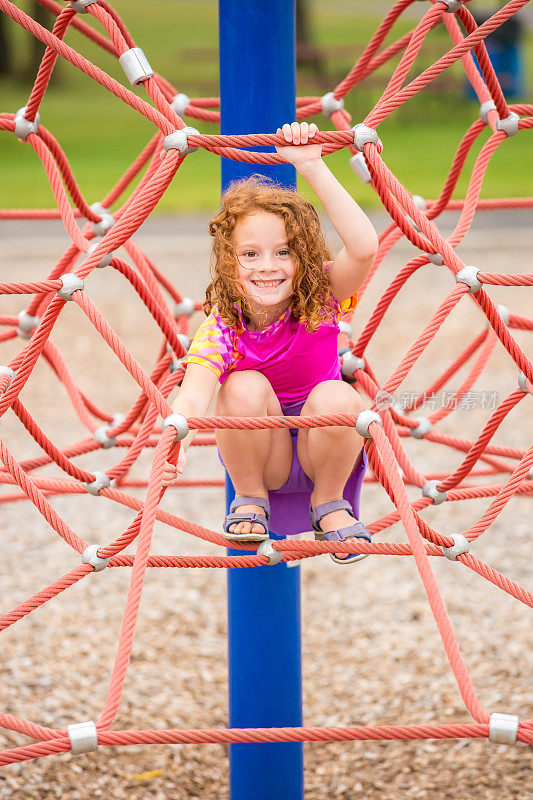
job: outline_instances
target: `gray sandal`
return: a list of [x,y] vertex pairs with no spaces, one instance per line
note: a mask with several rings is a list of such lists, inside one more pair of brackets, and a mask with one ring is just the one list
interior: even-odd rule
[[[230,512],[226,517],[224,523],[224,538],[234,541],[236,540],[256,542],[264,541],[269,538],[269,532],[268,521],[270,517],[270,505],[268,499],[261,497],[239,496],[234,499],[230,505]],[[256,523],[262,525],[264,529],[263,533],[254,532],[246,533],[235,533],[229,531],[229,526],[243,522]],[[256,512],[246,511],[235,512],[235,509],[244,505],[257,505],[264,509],[265,515]]]
[[[320,520],[326,515],[334,511],[341,510],[346,510],[355,520],[356,518],[352,508],[348,502],[343,499],[322,503],[314,507],[310,506],[310,522],[314,531],[316,531],[315,540],[320,541],[344,541],[354,538],[361,538],[371,543],[371,537],[368,531],[361,521],[357,521],[352,525],[334,531],[323,532],[319,525]],[[350,554],[344,558],[339,558],[336,553],[330,553],[330,557],[335,563],[342,564],[349,564],[366,558],[368,554]]]

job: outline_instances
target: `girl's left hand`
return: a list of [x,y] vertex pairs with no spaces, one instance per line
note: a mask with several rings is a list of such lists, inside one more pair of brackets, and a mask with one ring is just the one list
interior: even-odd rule
[[282,129],[278,128],[277,133],[282,134],[285,140],[290,146],[276,146],[276,151],[280,155],[289,163],[293,164],[298,170],[303,166],[311,162],[321,161],[322,144],[316,144],[312,143],[312,139],[318,131],[317,125],[313,123],[310,125],[306,122],[299,123],[294,122],[291,124],[285,123]]

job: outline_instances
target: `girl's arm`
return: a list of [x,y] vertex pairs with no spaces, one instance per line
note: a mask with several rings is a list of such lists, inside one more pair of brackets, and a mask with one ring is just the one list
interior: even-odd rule
[[322,202],[329,217],[343,243],[343,247],[333,261],[328,274],[331,282],[333,294],[341,302],[355,293],[363,283],[374,261],[378,246],[378,239],[375,229],[367,216],[331,172],[321,157],[322,145],[309,143],[319,129],[314,124],[292,122],[292,126],[286,123],[278,133],[283,133],[286,142],[299,146],[279,147],[275,148],[288,162],[293,164]]
[[[214,394],[218,381],[216,374],[210,368],[191,362],[187,367],[178,395],[172,406],[173,412],[189,417],[198,416],[205,416]],[[177,464],[176,466],[166,463],[163,474],[163,485],[168,485],[177,475],[183,473],[186,465],[186,451],[197,434],[198,430],[193,430],[182,440]]]

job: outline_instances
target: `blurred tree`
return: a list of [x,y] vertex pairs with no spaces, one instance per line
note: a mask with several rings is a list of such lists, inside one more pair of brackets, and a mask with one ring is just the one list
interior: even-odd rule
[[13,71],[13,64],[12,51],[7,22],[7,18],[4,14],[0,14],[0,75],[11,75]]
[[312,40],[311,26],[310,5],[309,0],[296,0],[296,53],[297,63],[299,67],[310,68],[318,79],[327,83],[327,79],[325,65],[322,51]]

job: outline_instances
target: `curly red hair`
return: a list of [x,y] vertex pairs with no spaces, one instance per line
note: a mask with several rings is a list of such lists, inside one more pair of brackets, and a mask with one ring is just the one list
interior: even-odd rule
[[287,236],[287,242],[296,265],[295,275],[292,284],[293,293],[290,304],[293,315],[311,331],[316,331],[323,321],[333,316],[335,307],[332,297],[330,281],[324,269],[324,263],[333,259],[330,250],[322,232],[317,212],[311,204],[296,193],[281,187],[261,176],[252,177],[232,183],[223,195],[221,211],[209,222],[209,232],[213,239],[210,274],[212,279],[207,289],[203,309],[207,316],[216,305],[218,313],[230,325],[237,327],[240,321],[234,305],[239,301],[245,318],[250,308],[250,302],[237,277],[237,259],[233,245],[233,233],[238,222],[251,213],[260,210],[275,214],[283,220]]

